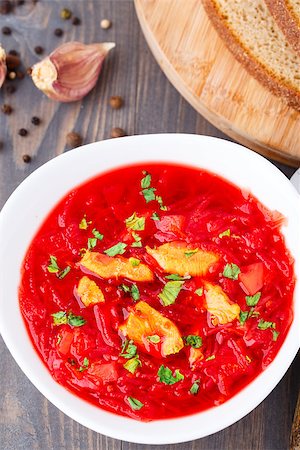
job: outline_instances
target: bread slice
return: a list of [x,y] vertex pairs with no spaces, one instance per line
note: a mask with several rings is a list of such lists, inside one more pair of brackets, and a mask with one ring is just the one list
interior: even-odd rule
[[300,63],[298,55],[291,47],[269,11],[264,0],[202,0],[205,9],[217,31],[223,40],[239,62],[247,69],[249,73],[275,94],[284,98],[290,106],[300,111]]
[[300,56],[300,0],[264,0],[278,25],[281,29],[290,44]]

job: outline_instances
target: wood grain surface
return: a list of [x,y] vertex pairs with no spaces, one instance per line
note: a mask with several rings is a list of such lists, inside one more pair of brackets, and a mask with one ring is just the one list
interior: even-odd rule
[[[0,93],[0,104],[9,103],[15,110],[9,117],[0,112],[0,139],[4,144],[0,154],[0,208],[11,193],[35,168],[66,150],[65,139],[67,133],[73,129],[83,135],[85,143],[109,138],[111,127],[121,126],[130,134],[166,132],[186,132],[225,137],[204,119],[184,100],[167,80],[152,56],[145,42],[136,17],[133,2],[129,0],[93,1],[84,0],[64,1],[40,1],[35,6],[28,0],[26,5],[16,9],[16,14],[0,17],[0,28],[7,24],[13,31],[12,36],[1,36],[2,43],[7,50],[14,49],[21,53],[26,68],[39,59],[32,49],[37,45],[42,45],[48,53],[60,42],[75,39],[81,40],[87,43],[95,41],[115,41],[117,46],[108,59],[96,88],[83,101],[72,104],[53,103],[33,87],[30,78],[16,83],[17,93],[9,95],[3,89]],[[146,446],[117,441],[91,431],[71,420],[47,401],[27,379],[16,364],[1,339],[0,347],[0,450],[92,449],[104,450],[287,450],[289,446],[289,437],[299,384],[300,360],[299,355],[286,375],[269,397],[249,415],[229,428],[209,437],[189,443],[167,446]],[[60,8],[68,6],[83,22],[78,28],[67,22],[62,22],[59,17]],[[113,111],[108,105],[110,95],[122,95],[126,103],[123,109]],[[98,26],[101,18],[112,19],[112,29],[105,31]],[[32,114],[42,118],[42,124],[35,128],[30,122]],[[63,38],[55,38],[52,30],[61,26],[65,31]],[[16,134],[20,127],[28,128],[29,134],[25,139]],[[26,165],[21,158],[24,153],[32,155],[32,162]],[[288,176],[292,175],[293,169],[276,164]],[[23,220],[18,215],[16,210],[16,220]]]
[[201,0],[135,0],[136,10],[147,41],[155,57],[171,82],[194,107],[198,111],[212,123],[227,134],[245,145],[263,154],[296,167],[300,165],[300,149],[299,145],[300,125],[300,114],[265,88],[248,73],[229,51],[211,24],[203,8]]

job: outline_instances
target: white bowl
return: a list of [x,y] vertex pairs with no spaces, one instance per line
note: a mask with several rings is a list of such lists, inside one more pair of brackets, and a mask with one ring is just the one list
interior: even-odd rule
[[27,376],[43,395],[68,416],[91,429],[114,438],[138,443],[153,444],[176,443],[200,438],[218,431],[236,422],[256,407],[272,390],[281,379],[292,362],[299,348],[300,340],[300,282],[296,283],[294,299],[294,319],[285,341],[273,362],[250,384],[226,403],[197,414],[180,418],[143,423],[107,412],[80,399],[55,382],[33,348],[22,319],[18,302],[18,288],[22,261],[30,242],[47,214],[58,201],[75,186],[106,170],[133,163],[157,161],[181,163],[210,170],[224,177],[239,186],[251,191],[267,208],[279,210],[288,220],[283,229],[287,246],[294,257],[296,277],[300,281],[300,198],[288,179],[273,165],[257,154],[236,144],[211,137],[179,134],[161,134],[129,137],[93,143],[58,156],[31,174],[15,191],[5,205],[0,215],[0,329],[5,342],[16,361]]

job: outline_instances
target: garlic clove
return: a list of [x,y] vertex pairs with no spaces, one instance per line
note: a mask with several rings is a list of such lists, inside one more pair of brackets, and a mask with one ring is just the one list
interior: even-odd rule
[[3,84],[6,77],[7,70],[6,61],[6,55],[5,51],[0,44],[0,89]]
[[32,67],[32,79],[37,88],[44,92],[49,98],[63,102],[70,102],[79,100],[89,93],[96,83],[98,78],[105,58],[110,50],[115,47],[115,43],[98,43],[86,45],[76,41],[66,43],[58,47],[47,57]]

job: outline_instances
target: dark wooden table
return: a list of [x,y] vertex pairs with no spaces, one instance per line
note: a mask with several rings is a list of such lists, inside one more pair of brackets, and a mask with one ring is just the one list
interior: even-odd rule
[[[4,142],[0,154],[0,208],[16,187],[35,169],[56,155],[66,151],[66,134],[73,129],[82,135],[85,143],[109,138],[111,127],[123,127],[129,135],[146,133],[177,132],[204,134],[227,138],[199,115],[186,103],[167,80],[150,53],[140,29],[131,0],[106,0],[40,1],[34,6],[31,0],[26,0],[25,5],[17,7],[14,14],[0,16],[1,28],[8,25],[13,30],[10,36],[1,35],[1,41],[7,51],[13,49],[20,53],[25,67],[29,67],[40,58],[33,51],[38,44],[48,53],[61,42],[75,39],[85,42],[115,41],[117,46],[108,59],[96,88],[81,102],[70,104],[60,104],[49,100],[33,87],[30,77],[12,83],[18,88],[14,94],[9,94],[4,86],[0,93],[0,104],[10,104],[14,110],[9,117],[0,112],[0,141]],[[156,447],[131,444],[108,438],[91,431],[71,420],[48,402],[27,379],[16,364],[1,339],[0,346],[0,450],[90,449],[113,450],[157,449],[188,450],[288,450],[289,436],[297,394],[300,384],[300,360],[299,355],[286,375],[269,397],[249,415],[231,427],[207,438],[184,444]],[[69,7],[81,20],[81,26],[75,26],[70,22],[59,19],[61,7]],[[111,95],[122,95],[126,105],[120,110],[112,110],[107,103]],[[100,21],[103,17],[112,20],[112,27],[106,31],[100,28]],[[38,127],[31,124],[32,115],[39,116],[43,122]],[[289,178],[295,170],[276,164]],[[54,36],[53,30],[59,27],[64,30],[64,36],[60,38]],[[27,137],[18,136],[19,128],[26,128],[29,132]],[[22,157],[26,153],[32,157],[31,163],[24,163]],[[16,220],[23,220],[18,216],[16,210]]]

